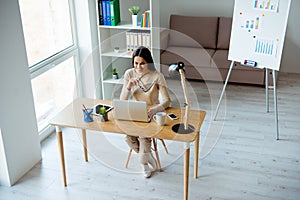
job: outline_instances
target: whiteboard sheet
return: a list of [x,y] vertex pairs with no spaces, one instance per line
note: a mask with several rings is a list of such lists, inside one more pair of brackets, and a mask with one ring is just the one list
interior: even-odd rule
[[283,48],[287,22],[291,0],[235,0],[235,5],[234,9],[232,27],[229,51],[228,60],[244,63],[244,60],[256,61],[258,68],[264,68],[273,69],[278,71],[280,67],[281,57]]

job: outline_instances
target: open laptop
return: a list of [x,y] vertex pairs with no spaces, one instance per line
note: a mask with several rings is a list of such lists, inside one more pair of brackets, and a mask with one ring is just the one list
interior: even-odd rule
[[114,118],[120,120],[135,121],[146,122],[150,122],[150,118],[148,117],[147,110],[147,103],[143,101],[123,100],[115,99],[113,100],[113,104],[114,110],[113,108],[114,114]]

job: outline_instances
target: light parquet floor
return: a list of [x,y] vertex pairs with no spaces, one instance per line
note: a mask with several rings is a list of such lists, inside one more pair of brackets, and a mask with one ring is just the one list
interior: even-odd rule
[[[223,100],[216,121],[212,120],[223,83],[188,81],[192,109],[202,109],[207,111],[207,116],[201,130],[201,153],[199,163],[199,178],[194,180],[192,161],[190,168],[190,178],[189,199],[194,200],[244,199],[248,200],[295,200],[300,199],[300,74],[291,74],[281,73],[277,84],[280,140],[276,140],[272,89],[270,93],[270,112],[266,113],[265,91],[264,87],[233,84],[229,84],[226,89],[226,95]],[[80,136],[80,131],[72,129],[65,129],[66,134],[64,134],[68,187],[63,187],[58,152],[55,135],[50,136],[42,144],[42,161],[38,164],[17,183],[12,187],[0,187],[0,200],[31,200],[98,199],[109,200],[114,199],[129,200],[134,199],[157,200],[166,200],[183,199],[183,167],[182,144],[168,141],[170,154],[166,155],[162,148],[160,153],[164,171],[160,173],[156,172],[150,179],[144,179],[140,173],[137,164],[137,156],[134,154],[130,162],[129,170],[124,168],[128,150],[123,137],[107,134],[88,132],[89,152],[89,163],[84,162]],[[180,82],[173,80],[167,80],[175,107],[182,105],[183,101]],[[191,162],[194,157],[191,153]]]

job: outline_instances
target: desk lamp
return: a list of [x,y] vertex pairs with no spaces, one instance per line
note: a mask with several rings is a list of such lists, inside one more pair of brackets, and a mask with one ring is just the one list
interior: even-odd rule
[[182,134],[186,134],[191,133],[194,131],[194,127],[193,126],[188,124],[188,115],[190,103],[188,92],[186,85],[186,81],[184,73],[184,63],[182,62],[177,62],[179,63],[171,64],[169,67],[169,74],[171,78],[176,78],[180,77],[181,79],[181,83],[184,94],[185,99],[184,108],[185,106],[185,111],[183,121],[183,123],[180,123],[173,125],[172,130],[177,133]]

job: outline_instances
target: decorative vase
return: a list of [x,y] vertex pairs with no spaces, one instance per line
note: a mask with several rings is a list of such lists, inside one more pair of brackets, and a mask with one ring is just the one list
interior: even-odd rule
[[132,15],[132,25],[136,27],[137,25],[138,27],[138,15]]

